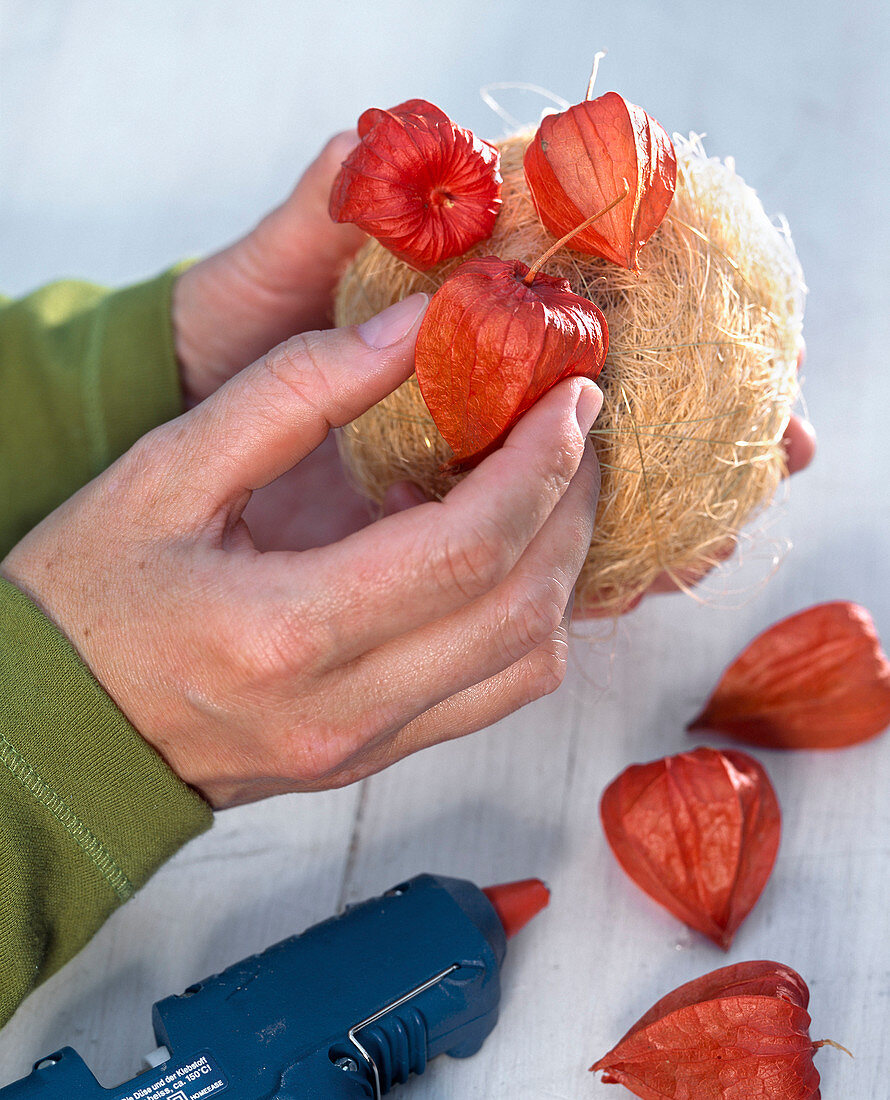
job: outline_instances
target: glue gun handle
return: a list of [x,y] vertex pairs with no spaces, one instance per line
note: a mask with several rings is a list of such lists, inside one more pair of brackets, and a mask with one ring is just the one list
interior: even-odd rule
[[307,1091],[303,1086],[296,1087],[282,1086],[282,1088],[270,1095],[270,1100],[361,1100],[373,1100],[373,1090],[366,1085],[359,1082],[349,1081],[345,1073],[341,1073],[341,1079],[336,1079],[320,1090]]
[[334,1064],[326,1054],[318,1053],[282,1072],[279,1089],[270,1095],[269,1100],[373,1100],[374,1090],[365,1071],[354,1061],[344,1069]]

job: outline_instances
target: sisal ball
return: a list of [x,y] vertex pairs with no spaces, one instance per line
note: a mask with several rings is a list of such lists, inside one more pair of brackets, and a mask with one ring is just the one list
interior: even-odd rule
[[[616,614],[631,604],[663,571],[681,580],[718,559],[725,544],[769,502],[785,472],[782,436],[797,395],[797,360],[801,342],[804,284],[788,232],[770,221],[754,191],[735,173],[732,163],[706,157],[697,139],[675,142],[678,158],[677,190],[666,219],[640,253],[638,274],[564,247],[546,264],[546,273],[567,278],[575,292],[591,299],[603,310],[609,324],[610,351],[599,380],[605,404],[591,434],[603,472],[594,536],[575,591],[578,602]],[[432,293],[465,258],[492,254],[531,265],[554,240],[539,222],[523,179],[522,158],[530,133],[502,141],[503,206],[491,238],[459,258],[419,274],[372,240],[365,245],[340,282],[336,304],[336,324],[356,324],[417,290]],[[362,492],[379,503],[390,484],[408,478],[433,497],[442,497],[456,480],[442,471],[452,452],[438,434],[413,376],[391,395],[340,432],[342,459]]]

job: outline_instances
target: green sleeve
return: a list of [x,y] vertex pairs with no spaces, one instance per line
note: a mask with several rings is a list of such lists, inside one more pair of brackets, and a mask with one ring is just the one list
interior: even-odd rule
[[[23,997],[79,950],[116,906],[126,900],[174,850],[211,824],[211,808],[180,781],[132,727],[88,671],[66,639],[19,590],[0,579],[0,1026]],[[150,428],[180,413],[182,403],[171,329],[170,297],[176,269],[148,282],[114,292],[78,281],[53,284],[17,302],[0,302],[0,557],[52,509],[100,472]]]
[[104,469],[149,429],[178,415],[183,407],[172,333],[170,292],[180,268],[174,268],[153,280],[115,291],[78,281],[58,282],[19,300],[0,304],[0,558],[43,517]]
[[211,825],[211,810],[205,802],[181,782],[131,726],[94,679],[66,639],[17,588],[0,579],[0,1026],[7,1020],[23,997],[76,953],[116,907],[128,899],[177,848]]

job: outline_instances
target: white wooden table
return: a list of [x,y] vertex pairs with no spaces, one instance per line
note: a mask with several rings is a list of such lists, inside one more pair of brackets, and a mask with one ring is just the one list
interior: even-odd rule
[[[480,5],[477,0],[428,5],[409,0],[319,2],[0,0],[0,288],[12,294],[65,274],[123,283],[230,240],[280,197],[329,132],[350,124],[363,108],[423,95],[484,135],[497,137],[502,127],[477,94],[490,81],[525,80],[578,100],[596,49],[610,50],[599,77],[675,130],[707,132],[710,152],[733,155],[770,210],[788,215],[811,288],[807,319],[806,408],[820,430],[820,456],[782,499],[757,543],[768,548],[741,579],[747,594],[739,608],[713,590],[704,605],[683,596],[654,598],[623,621],[613,639],[577,638],[568,681],[558,693],[480,735],[425,752],[358,786],[322,795],[284,797],[220,815],[214,829],[179,853],[70,965],[29,999],[0,1036],[0,1085],[26,1073],[34,1059],[67,1042],[79,1050],[106,1086],[131,1077],[153,1044],[149,1015],[152,1002],[417,871],[434,870],[487,883],[539,874],[553,887],[553,906],[512,943],[500,1024],[479,1055],[463,1063],[441,1060],[402,1092],[418,1100],[615,1096],[585,1071],[655,999],[679,983],[729,961],[770,957],[797,967],[811,987],[814,1038],[833,1037],[853,1049],[856,1061],[829,1049],[817,1056],[826,1099],[878,1100],[890,1093],[890,917],[890,737],[831,755],[760,753],[782,800],[785,828],[775,874],[728,956],[674,922],[627,881],[605,846],[596,814],[601,789],[629,763],[679,751],[689,743],[683,729],[730,658],[762,627],[795,610],[826,599],[849,598],[867,605],[890,642],[890,474],[884,412],[890,398],[887,199],[890,17],[882,0],[724,4],[574,1]],[[766,586],[768,549],[782,538],[795,544]],[[531,121],[541,102],[517,96],[519,114]]]

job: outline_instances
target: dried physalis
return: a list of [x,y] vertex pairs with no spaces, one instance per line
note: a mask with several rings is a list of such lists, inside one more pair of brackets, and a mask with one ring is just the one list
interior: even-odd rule
[[603,210],[597,212],[556,242],[529,268],[520,261],[507,262],[493,256],[467,261],[446,279],[432,299],[418,333],[415,355],[416,374],[421,393],[439,432],[453,450],[450,470],[468,469],[496,448],[514,423],[553,385],[572,374],[597,379],[608,351],[608,325],[600,309],[588,299],[572,293],[568,280],[542,274],[540,268],[565,242],[626,198],[626,191]]
[[678,918],[728,950],[737,929],[757,901],[771,873],[779,845],[781,822],[780,807],[768,775],[759,763],[745,753],[700,749],[625,769],[605,790],[599,807],[606,838],[623,869],[638,886]]
[[374,108],[362,113],[357,126],[361,140],[343,164],[331,191],[330,215],[337,222],[353,222],[404,261],[419,270],[425,270],[445,259],[459,255],[491,235],[500,206],[501,180],[498,149],[455,125],[442,110],[423,100],[415,98],[388,110]]
[[772,748],[819,749],[842,747],[874,737],[890,725],[890,663],[883,652],[869,612],[854,603],[839,601],[817,605],[778,622],[756,638],[727,668],[701,714],[688,726],[689,730],[714,730],[748,743]]
[[544,227],[559,237],[628,188],[630,199],[611,210],[609,215],[574,238],[571,248],[597,255],[630,270],[637,270],[639,251],[663,221],[675,192],[677,161],[673,145],[665,130],[641,108],[629,103],[619,94],[611,91],[595,99],[589,98],[559,114],[546,116],[528,146],[524,162],[526,181]]
[[814,1053],[823,1045],[838,1046],[830,1040],[812,1041],[809,1036],[808,987],[793,969],[771,961],[750,961],[721,968],[681,986],[657,1002],[591,1070],[603,1072],[603,1082],[621,1084],[643,1100],[809,1100],[820,1100],[819,1075],[813,1063]]
[[491,256],[465,262],[448,278],[432,298],[418,334],[415,357],[416,373],[421,392],[439,431],[454,452],[451,468],[468,468],[496,448],[515,421],[547,390],[566,376],[580,374],[595,380],[603,365],[608,347],[608,328],[603,314],[592,302],[573,293],[567,280],[538,273],[529,281],[530,269],[520,261],[506,262]]

